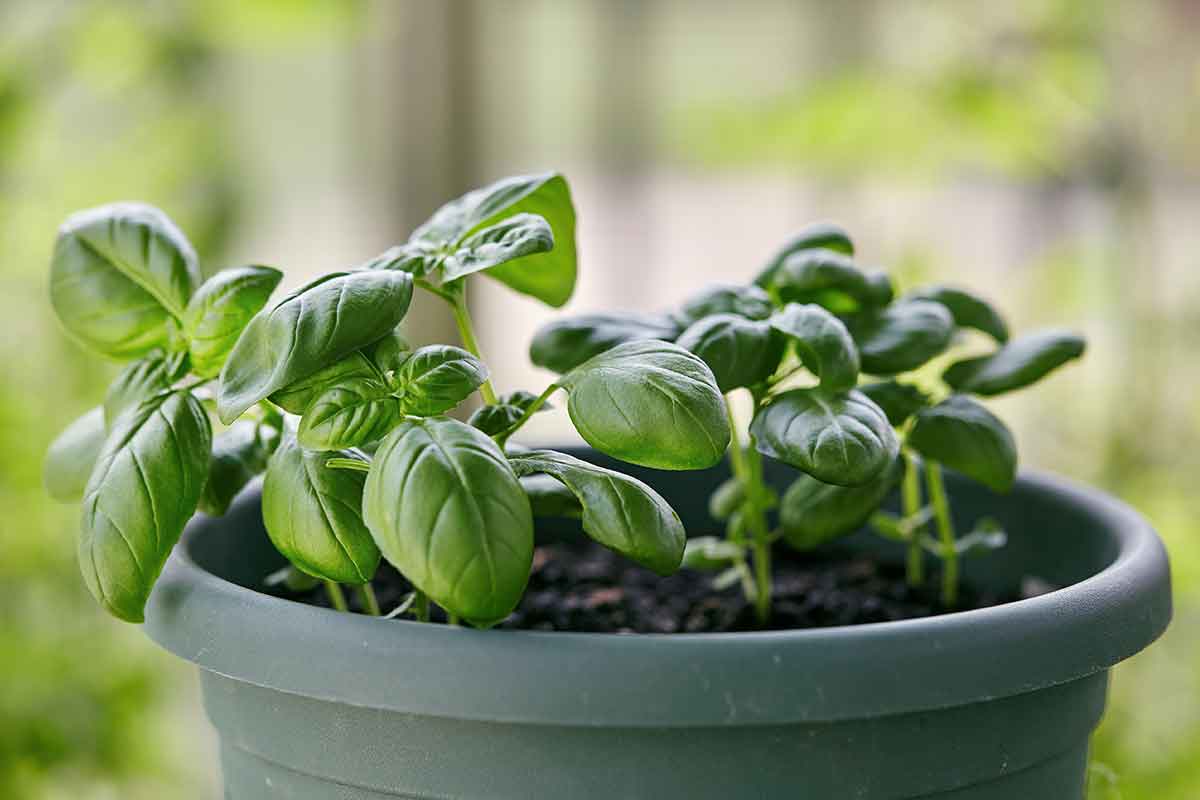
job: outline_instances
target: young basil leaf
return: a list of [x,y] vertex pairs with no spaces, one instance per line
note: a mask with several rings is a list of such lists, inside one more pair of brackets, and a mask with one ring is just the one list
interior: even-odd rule
[[519,477],[519,482],[529,500],[532,512],[535,517],[560,517],[579,518],[582,513],[582,506],[578,498],[566,485],[547,474],[532,474]]
[[756,286],[744,286],[732,284],[719,284],[708,287],[685,301],[682,311],[682,318],[687,326],[707,316],[722,313],[735,314],[753,320],[763,320],[771,315],[773,308],[770,297],[765,291]]
[[818,389],[795,389],[776,396],[757,412],[751,424],[751,432],[761,453],[794,466],[824,482],[845,486],[858,486],[874,480],[896,457],[899,451],[899,442],[883,411],[859,391],[833,393]]
[[854,246],[847,232],[838,225],[830,223],[815,223],[804,228],[790,239],[770,260],[767,265],[752,282],[756,285],[765,288],[772,285],[775,274],[786,260],[797,253],[808,250],[824,249],[850,256],[854,256]]
[[262,488],[262,516],[268,535],[277,550],[299,569],[313,576],[340,583],[363,584],[373,577],[380,559],[380,551],[363,521],[363,488],[367,475],[354,470],[328,468],[325,463],[332,457],[365,460],[353,451],[315,451],[304,449],[292,436],[286,436],[269,460]]
[[221,516],[225,514],[233,500],[252,479],[264,471],[272,452],[278,444],[279,434],[274,428],[260,426],[257,422],[243,419],[234,422],[232,426],[214,436],[207,478],[197,509],[211,516]]
[[895,459],[882,473],[866,483],[858,486],[841,486],[825,483],[809,475],[800,475],[784,494],[780,508],[780,521],[787,543],[799,550],[813,549],[834,539],[853,532],[864,524],[899,480],[902,470],[899,459]]
[[563,376],[558,384],[568,390],[568,413],[581,436],[597,450],[627,462],[667,470],[699,469],[714,465],[721,460],[731,438],[723,399],[710,369],[701,359],[676,345],[661,341],[627,342],[593,358]]
[[158,395],[121,417],[107,436],[85,490],[77,554],[86,583],[95,598],[111,613],[125,621],[142,622],[145,603],[169,554],[196,508],[207,475],[211,445],[211,427],[199,400],[184,390]]
[[290,413],[302,416],[317,398],[339,385],[359,379],[382,381],[382,374],[377,370],[368,356],[361,349],[311,374],[272,393],[269,397],[271,402]]
[[440,267],[446,254],[438,248],[426,243],[416,242],[410,242],[387,249],[389,250],[356,266],[354,270],[378,269],[404,271],[416,277],[422,277]]
[[720,313],[703,318],[689,326],[677,340],[678,345],[700,357],[711,369],[720,390],[724,393],[736,388],[754,386],[767,380],[778,367],[784,351],[784,341],[767,322],[749,320],[736,314]]
[[488,378],[487,367],[470,353],[462,348],[445,345],[428,345],[413,351],[396,372],[391,384],[403,413],[421,416],[432,416],[445,412],[462,402]]
[[885,412],[890,423],[895,427],[901,426],[914,414],[931,403],[932,399],[918,387],[893,380],[888,380],[859,386],[858,390],[868,397]]
[[63,502],[78,501],[83,495],[84,490],[106,436],[106,432],[103,407],[95,407],[75,420],[55,438],[48,448],[43,467],[43,483],[49,495],[56,500]]
[[390,373],[396,373],[405,361],[412,355],[413,349],[398,327],[382,338],[365,347],[361,351],[376,369],[379,375],[386,376]]
[[768,288],[783,302],[816,303],[836,313],[847,313],[874,304],[877,290],[849,256],[827,249],[799,251],[784,261],[774,275]]
[[402,418],[401,402],[391,395],[389,387],[377,378],[353,378],[339,383],[318,396],[304,413],[297,434],[300,445],[309,450],[326,451],[360,446],[383,438]]
[[554,248],[548,252],[538,252],[488,269],[487,275],[517,291],[534,297],[552,306],[563,306],[573,293],[576,275],[575,213],[568,184],[557,172],[536,175],[511,177],[471,192],[443,206],[412,235],[410,243],[449,252],[455,251],[466,237],[516,214],[527,213],[542,216],[551,226]]
[[221,271],[206,281],[191,299],[186,309],[183,324],[194,373],[201,377],[215,377],[220,371],[226,358],[249,321],[262,309],[282,278],[282,273],[275,269],[263,266],[246,266]]
[[[519,390],[499,397],[497,403],[483,406],[476,410],[468,420],[469,424],[494,437],[507,431],[523,417],[530,406],[537,400],[539,396],[527,391]],[[535,413],[551,410],[554,406],[544,401]]]
[[681,565],[684,568],[705,571],[714,571],[727,568],[741,556],[742,552],[740,547],[735,543],[711,536],[689,538],[687,541]]
[[614,312],[582,315],[552,321],[539,329],[531,343],[529,353],[531,361],[536,365],[560,373],[567,372],[595,356],[625,342],[647,340],[674,341],[683,330],[678,322],[664,314],[631,312]]
[[722,521],[727,519],[740,509],[746,499],[746,493],[742,481],[735,477],[730,477],[721,483],[709,498],[709,512],[714,519]]
[[1008,491],[1015,480],[1017,465],[1017,452],[1012,434],[1002,421],[976,401],[964,395],[953,395],[943,402],[919,412],[907,441],[912,448],[927,458],[941,463],[997,491]]
[[155,351],[126,366],[108,387],[104,403],[104,422],[106,427],[112,428],[120,415],[129,409],[134,408],[147,399],[170,388],[170,382],[166,358],[161,351]]
[[954,322],[958,327],[975,329],[989,335],[998,342],[1003,343],[1008,341],[1009,335],[1007,324],[997,310],[985,300],[970,292],[958,288],[938,285],[915,290],[906,295],[906,300],[923,300],[940,303],[951,313]]
[[1022,337],[1009,343],[990,355],[958,361],[950,366],[943,375],[943,379],[956,391],[973,393],[987,396],[1000,394],[1030,385],[1066,363],[1082,356],[1086,348],[1085,339],[1069,331],[1049,330]]
[[806,368],[820,379],[822,387],[832,390],[850,389],[857,383],[859,368],[859,355],[854,342],[844,323],[819,305],[790,303],[771,317],[770,326],[792,339],[797,355]]
[[890,375],[916,369],[945,350],[950,344],[954,331],[954,322],[950,313],[942,304],[921,300],[913,300],[894,304],[877,311],[869,311],[854,315],[848,322],[848,328],[858,346],[863,372],[876,375]]
[[389,435],[378,450],[366,482],[363,506],[366,522],[385,557],[419,589],[450,612],[477,623],[493,623],[507,616],[520,600],[528,578],[533,553],[533,527],[529,501],[500,448],[483,433],[459,421],[446,418],[407,419]]
[[445,259],[443,266],[443,278],[447,283],[473,273],[491,269],[516,259],[552,250],[554,246],[553,234],[549,223],[541,216],[526,213],[516,215],[479,230],[463,239],[454,253]]
[[118,203],[72,214],[59,229],[51,266],[50,288],[51,302],[64,328],[76,339],[105,356],[121,359],[135,358],[168,343],[167,321],[173,317],[181,320],[186,305],[200,278],[195,252],[174,223],[159,210],[142,204]]
[[218,399],[219,416],[227,425],[256,402],[315,373],[393,330],[406,313],[412,294],[412,277],[402,272],[378,270],[349,273],[331,273],[293,292],[278,303],[259,312],[246,327],[222,369]]
[[869,304],[879,308],[890,304],[894,298],[895,292],[891,277],[886,272],[876,271],[867,274],[866,279],[869,293],[868,298]]
[[597,466],[565,454],[547,450],[538,450],[510,457],[509,462],[518,476],[540,473],[547,474],[562,482],[578,499],[582,506],[582,526],[585,533],[599,543],[662,575],[670,574],[678,570],[686,542],[686,533],[677,515],[668,503],[649,486],[624,474]]

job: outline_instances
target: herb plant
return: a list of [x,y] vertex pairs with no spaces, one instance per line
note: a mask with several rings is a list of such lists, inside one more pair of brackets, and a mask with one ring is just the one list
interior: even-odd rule
[[[701,291],[675,312],[591,314],[553,321],[537,333],[529,351],[535,364],[566,373],[611,348],[621,350],[649,340],[670,340],[704,360],[733,407],[734,394],[747,395],[753,415],[744,433],[730,414],[732,477],[714,492],[709,506],[714,517],[725,523],[725,536],[690,539],[684,564],[693,568],[720,570],[717,586],[739,582],[762,623],[770,617],[772,545],[780,539],[798,550],[810,550],[869,524],[877,533],[907,545],[907,582],[916,588],[925,584],[925,552],[941,562],[940,602],[949,609],[958,603],[960,556],[1004,545],[1004,534],[990,518],[976,521],[971,532],[958,537],[944,484],[943,465],[1002,493],[1016,477],[1017,453],[1010,429],[977,399],[1026,387],[1084,352],[1084,341],[1076,334],[1052,329],[1010,341],[1007,323],[987,301],[964,289],[945,286],[922,287],[896,298],[892,279],[884,272],[865,270],[855,262],[852,240],[842,228],[822,223],[805,229],[785,244],[748,285],[718,285]],[[763,454],[801,471],[781,498],[763,481]],[[901,514],[882,511],[880,505],[899,484]],[[966,356],[980,336],[992,343],[985,355]]]

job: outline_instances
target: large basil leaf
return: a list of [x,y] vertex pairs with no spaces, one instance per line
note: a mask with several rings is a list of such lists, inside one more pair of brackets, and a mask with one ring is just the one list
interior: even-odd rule
[[402,412],[419,416],[434,416],[455,407],[487,380],[488,372],[486,366],[470,353],[462,348],[446,345],[430,345],[414,350],[400,366],[392,380],[392,388],[399,399]]
[[981,331],[1001,343],[1008,341],[1009,334],[1006,322],[996,309],[986,301],[974,294],[962,289],[939,285],[916,290],[908,294],[906,299],[919,300],[926,300],[942,304],[951,314],[956,325]]
[[596,466],[565,454],[546,450],[539,450],[512,456],[510,462],[518,476],[541,473],[552,476],[570,489],[582,505],[582,527],[585,533],[599,543],[664,576],[678,570],[686,542],[686,533],[676,513],[664,499],[644,483],[621,473]]
[[195,509],[207,476],[211,446],[211,427],[200,402],[187,391],[176,391],[155,397],[119,418],[115,427],[109,432],[85,490],[78,546],[79,563],[89,590],[107,610],[125,621],[142,622],[145,603],[169,554]]
[[107,389],[104,404],[104,423],[109,428],[113,427],[118,417],[128,409],[133,408],[154,395],[168,390],[171,382],[166,357],[158,350],[144,357],[127,365],[118,375]]
[[750,428],[758,450],[766,455],[788,463],[826,483],[848,486],[862,485],[876,478],[896,457],[899,451],[899,442],[883,411],[859,391],[833,393],[818,389],[795,389],[776,396],[756,413]]
[[43,467],[43,483],[50,496],[62,502],[74,502],[81,498],[106,436],[103,407],[95,407],[75,420],[55,438],[48,448]]
[[373,577],[380,559],[380,552],[363,521],[363,491],[366,475],[360,471],[328,468],[325,463],[332,457],[366,460],[352,450],[327,452],[306,450],[292,436],[286,436],[268,462],[262,490],[262,512],[264,524],[272,543],[293,565],[313,576],[340,583],[363,584]]
[[552,250],[554,246],[553,234],[549,223],[541,216],[525,213],[504,219],[464,238],[455,252],[446,258],[443,264],[443,278],[448,282],[473,273],[491,269],[516,259]]
[[793,342],[797,355],[806,368],[819,378],[822,386],[832,390],[850,389],[857,383],[859,368],[859,355],[854,342],[844,323],[819,305],[790,303],[771,317],[770,323],[773,328],[789,337]]
[[773,291],[782,302],[816,303],[836,313],[844,313],[875,304],[879,291],[848,255],[826,249],[803,250],[787,258],[776,271],[768,288]]
[[674,470],[706,468],[720,462],[731,436],[722,396],[709,367],[698,357],[676,345],[658,341],[624,343],[593,358],[563,376],[558,383],[568,391],[568,413],[581,436],[596,449],[627,462],[655,468]]
[[507,616],[518,603],[526,585],[532,561],[533,527],[529,501],[500,449],[488,436],[464,423],[446,418],[407,419],[394,430],[377,451],[366,484],[363,506],[365,520],[387,560],[424,593],[449,611],[477,623],[493,623]]
[[854,246],[847,232],[838,225],[830,223],[815,223],[804,228],[790,239],[769,261],[767,265],[754,280],[754,284],[763,287],[769,287],[776,272],[788,258],[797,253],[807,250],[824,249],[850,256],[854,256]]
[[183,323],[194,373],[202,377],[213,377],[217,375],[245,326],[262,309],[282,278],[282,273],[278,270],[263,266],[246,266],[221,271],[206,281],[191,299],[187,307]]
[[858,390],[868,397],[885,412],[890,423],[895,427],[901,426],[914,414],[931,403],[931,398],[919,388],[913,385],[892,380],[888,380],[859,386]]
[[556,307],[563,305],[573,293],[576,276],[575,214],[567,181],[556,172],[537,175],[510,177],[469,193],[443,206],[412,235],[410,244],[435,248],[447,253],[455,251],[467,236],[516,214],[527,213],[542,216],[552,228],[554,248],[548,252],[539,252],[490,268],[486,274],[516,290]]
[[1017,452],[1012,434],[1001,420],[976,401],[964,395],[953,395],[943,402],[919,412],[907,441],[910,446],[925,457],[943,464],[997,491],[1007,491],[1014,483],[1017,466]]
[[582,506],[578,498],[566,485],[547,474],[531,474],[519,478],[519,482],[529,501],[532,513],[536,517],[560,517],[579,518],[582,513]]
[[234,422],[232,426],[214,436],[207,478],[198,506],[199,510],[211,516],[221,516],[227,511],[233,500],[251,480],[265,470],[269,457],[278,443],[279,434],[274,428],[263,426],[252,420],[243,419]]
[[1028,386],[1064,364],[1083,355],[1087,345],[1082,337],[1067,331],[1050,330],[1028,335],[1011,342],[992,354],[953,363],[943,374],[943,379],[955,390],[988,396],[999,394]]
[[139,204],[123,203],[99,207],[70,216],[59,230],[51,266],[50,291],[52,304],[64,328],[82,343],[107,356],[120,359],[135,358],[169,342],[166,324],[171,318],[182,319],[185,307],[200,278],[195,252],[174,223],[158,209]]
[[399,421],[403,415],[400,401],[393,397],[388,386],[376,378],[355,378],[341,382],[319,395],[305,411],[297,433],[298,441],[304,448],[314,450],[334,450],[359,446],[383,438]]
[[227,424],[256,402],[310,375],[392,331],[403,317],[411,300],[413,283],[410,275],[399,271],[376,270],[348,273],[331,273],[297,290],[273,306],[260,311],[246,327],[221,371],[218,410],[221,420]]
[[796,549],[808,550],[855,531],[868,520],[899,479],[901,472],[900,460],[896,459],[877,477],[860,486],[841,486],[825,483],[809,475],[800,475],[785,492],[780,505],[780,520],[787,542]]
[[863,371],[874,375],[890,375],[916,369],[945,350],[951,342],[954,331],[954,321],[949,311],[942,304],[921,300],[914,300],[894,304],[880,310],[857,314],[849,320],[848,327],[858,347]]
[[[469,419],[467,423],[494,437],[506,432],[522,418],[533,403],[537,401],[538,396],[526,391],[519,390],[499,397],[496,403],[483,406],[476,410]],[[538,412],[550,410],[554,407],[545,401],[538,407]]]
[[784,341],[767,322],[750,320],[736,314],[720,313],[704,317],[687,328],[677,341],[678,345],[700,357],[711,369],[720,390],[724,393],[736,388],[754,386],[767,380],[777,368],[783,355]]
[[710,315],[721,313],[735,314],[753,320],[763,320],[771,315],[773,308],[769,295],[762,289],[756,286],[744,286],[732,284],[718,284],[707,288],[685,301],[682,312],[683,322],[690,324]]
[[663,314],[631,312],[613,312],[581,315],[553,321],[539,328],[531,343],[529,353],[534,364],[559,373],[565,373],[595,356],[625,342],[647,340],[674,341],[682,331],[678,322]]

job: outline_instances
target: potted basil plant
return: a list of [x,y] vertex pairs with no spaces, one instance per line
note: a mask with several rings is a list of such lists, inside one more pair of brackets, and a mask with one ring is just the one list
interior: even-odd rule
[[[888,276],[859,269],[847,234],[828,224],[803,230],[748,284],[709,288],[673,313],[588,315],[554,322],[535,336],[530,357],[559,375],[543,387],[496,393],[466,303],[469,276],[478,273],[555,307],[567,303],[576,282],[575,213],[566,179],[555,173],[505,179],[446,204],[404,243],[354,268],[329,273],[273,301],[281,272],[261,265],[225,269],[202,281],[194,250],[162,211],[130,203],[74,214],[60,229],[51,267],[50,298],[67,334],[97,353],[126,363],[98,407],[75,422],[51,445],[44,476],[52,496],[82,502],[78,552],[85,583],[104,607],[200,668],[206,709],[219,734],[227,798],[564,797],[1081,798],[1088,739],[1104,708],[1107,670],[1158,637],[1170,618],[1170,585],[1163,547],[1142,518],[1113,499],[1047,476],[1017,475],[1013,436],[977,399],[1028,385],[1082,353],[1082,339],[1059,331],[1010,340],[1001,315],[972,292],[939,286],[897,296]],[[786,609],[800,583],[848,561],[894,581],[911,600],[892,622],[812,627]],[[687,635],[581,633],[555,606],[607,615],[588,630],[643,630],[626,596],[659,615],[693,594],[707,624],[666,629],[725,631]],[[463,344],[410,347],[399,327],[417,290],[450,305]],[[510,439],[559,397],[588,448],[526,449]],[[992,352],[958,358],[966,330],[993,338]],[[449,413],[475,394],[483,403],[465,422]],[[748,426],[729,410],[735,394],[752,410]],[[1015,591],[1032,577],[1048,592]]]

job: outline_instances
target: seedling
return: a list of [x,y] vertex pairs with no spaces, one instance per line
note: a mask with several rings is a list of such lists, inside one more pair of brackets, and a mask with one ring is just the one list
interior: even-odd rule
[[[960,557],[1004,545],[1005,535],[992,519],[977,520],[971,533],[958,537],[943,482],[943,465],[1002,493],[1016,480],[1017,454],[1013,436],[1003,422],[976,399],[1026,387],[1084,352],[1084,339],[1065,331],[1043,331],[1010,342],[1007,323],[989,303],[967,290],[943,286],[915,290],[896,298],[892,279],[886,273],[865,271],[854,261],[852,240],[841,227],[812,225],[784,245],[749,285],[718,285],[699,293],[674,312],[595,314],[554,321],[537,333],[530,351],[534,363],[563,372],[610,348],[650,339],[670,340],[705,360],[732,408],[735,393],[748,396],[753,415],[745,431],[730,416],[732,477],[712,494],[711,515],[725,523],[725,538],[701,537],[690,540],[684,564],[719,571],[717,587],[739,583],[763,623],[770,615],[772,546],[778,539],[799,550],[811,550],[869,524],[878,534],[907,545],[907,580],[914,588],[925,584],[925,552],[932,553],[941,563],[940,601],[949,609],[958,603]],[[802,471],[780,499],[763,480],[763,454]],[[901,514],[885,512],[879,506],[899,483]],[[967,357],[979,337],[993,342],[988,353]]]

